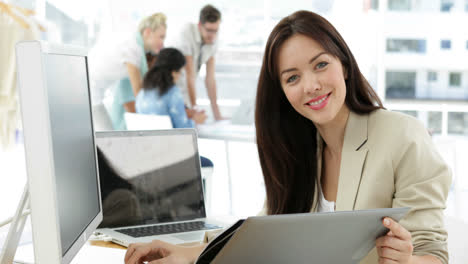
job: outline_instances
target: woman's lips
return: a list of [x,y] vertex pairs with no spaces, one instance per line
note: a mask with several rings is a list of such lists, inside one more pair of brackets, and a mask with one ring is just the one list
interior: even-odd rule
[[315,98],[306,103],[306,106],[314,110],[319,110],[323,108],[327,105],[331,93],[328,93],[328,94],[321,96]]

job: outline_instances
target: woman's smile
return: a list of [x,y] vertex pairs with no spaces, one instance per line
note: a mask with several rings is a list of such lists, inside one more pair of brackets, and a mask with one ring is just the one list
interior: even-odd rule
[[317,97],[307,102],[305,105],[311,109],[315,110],[319,110],[325,107],[328,103],[331,93],[331,92],[322,96]]

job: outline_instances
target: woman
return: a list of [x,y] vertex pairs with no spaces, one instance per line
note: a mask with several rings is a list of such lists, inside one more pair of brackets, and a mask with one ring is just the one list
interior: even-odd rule
[[174,128],[193,128],[195,123],[199,124],[204,122],[206,118],[205,112],[196,112],[191,119],[188,118],[185,109],[183,98],[180,90],[175,84],[180,77],[180,72],[186,63],[184,55],[176,49],[172,48],[166,48],[161,50],[153,67],[144,77],[143,88],[138,94],[136,100],[136,109],[137,113],[146,114],[165,115],[169,115]]
[[[447,244],[447,234],[443,226],[443,211],[450,184],[450,172],[435,149],[427,132],[417,120],[404,115],[384,110],[380,100],[362,75],[350,50],[335,28],[323,18],[311,12],[299,11],[281,20],[268,39],[259,80],[256,105],[256,122],[258,150],[265,181],[267,198],[263,214],[275,214],[353,210],[389,207],[412,207],[410,212],[399,224],[387,217],[381,223],[391,230],[386,235],[376,240],[376,247],[360,263],[448,263]],[[130,245],[126,255],[126,263],[134,263],[143,256],[162,258],[169,263],[187,263],[182,261],[193,261],[195,253],[203,247],[183,248],[156,241],[149,244]]]
[[[146,53],[150,53],[157,54],[162,49],[164,40],[166,35],[166,16],[161,13],[156,13],[140,21],[138,31],[127,39],[123,41],[106,45],[98,45],[90,54],[90,73],[92,80],[93,109],[95,120],[102,122],[95,125],[97,130],[107,130],[111,129],[120,130],[126,130],[124,118],[125,111],[131,112],[135,112],[135,98],[142,86],[142,77],[148,70],[148,66],[146,58]],[[103,105],[103,101],[106,91],[110,88],[113,93],[113,98],[108,115]],[[111,125],[107,125],[108,121],[110,115]]]

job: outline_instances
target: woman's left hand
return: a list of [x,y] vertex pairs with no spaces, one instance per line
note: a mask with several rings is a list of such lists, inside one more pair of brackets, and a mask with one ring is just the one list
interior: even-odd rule
[[397,222],[390,218],[387,217],[383,219],[383,225],[391,230],[385,235],[381,237],[376,240],[376,246],[379,257],[379,264],[406,264],[411,263],[413,249],[411,233],[402,226]]

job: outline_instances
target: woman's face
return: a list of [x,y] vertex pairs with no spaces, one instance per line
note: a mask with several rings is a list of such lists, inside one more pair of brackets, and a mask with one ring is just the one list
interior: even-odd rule
[[295,34],[283,43],[279,50],[278,63],[279,77],[282,88],[289,102],[297,112],[312,121],[318,126],[326,125],[335,120],[338,115],[345,113],[348,109],[344,102],[346,96],[345,71],[339,59],[324,50],[322,46],[312,39],[304,35],[299,34]]
[[161,26],[154,30],[152,30],[149,28],[145,29],[143,39],[144,37],[145,46],[145,50],[146,52],[150,52],[154,54],[158,54],[159,52],[163,47],[164,41],[166,34],[166,28],[165,26]]

